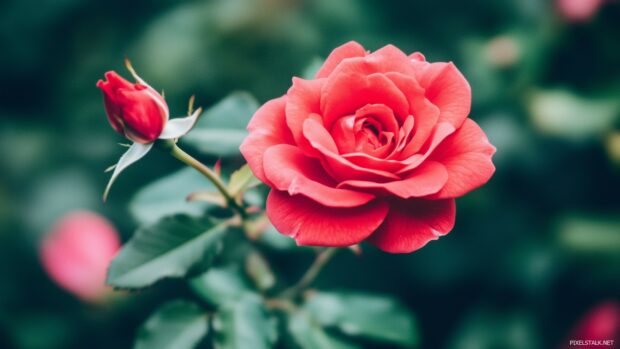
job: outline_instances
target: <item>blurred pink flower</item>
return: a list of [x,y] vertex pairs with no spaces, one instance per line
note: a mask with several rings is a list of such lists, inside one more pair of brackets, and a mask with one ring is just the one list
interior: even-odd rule
[[588,20],[595,15],[597,11],[603,4],[605,0],[556,0],[556,5],[557,9],[562,16],[569,21],[578,22],[584,22]]
[[[587,313],[577,324],[563,348],[575,348],[576,346],[581,349],[609,347],[614,349],[620,339],[620,303],[613,301],[608,301],[598,305]],[[601,344],[602,340],[607,342]]]
[[89,301],[97,301],[103,298],[109,292],[109,288],[105,285],[106,272],[110,262],[120,247],[120,239],[114,226],[105,218],[95,213],[86,211],[76,211],[67,214],[58,221],[43,240],[40,247],[40,255],[43,266],[49,275],[58,285],[82,299]]

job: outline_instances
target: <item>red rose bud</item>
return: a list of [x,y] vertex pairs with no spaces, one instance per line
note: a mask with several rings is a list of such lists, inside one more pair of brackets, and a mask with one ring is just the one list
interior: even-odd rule
[[111,289],[105,285],[106,272],[110,262],[120,248],[120,241],[117,230],[107,219],[93,212],[85,211],[76,211],[63,216],[52,228],[42,241],[40,247],[40,255],[42,266],[53,281],[66,290],[84,300],[96,302],[104,299]]
[[113,71],[109,71],[105,75],[106,81],[101,80],[97,81],[97,87],[101,89],[104,95],[105,108],[109,122],[115,130],[134,142],[145,144],[152,142],[160,136],[169,117],[168,107],[163,97],[140,79],[138,83],[132,84]]

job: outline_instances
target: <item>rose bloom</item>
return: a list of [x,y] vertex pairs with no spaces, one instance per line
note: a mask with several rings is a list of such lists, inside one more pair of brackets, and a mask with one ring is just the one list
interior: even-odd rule
[[295,239],[299,245],[348,246],[367,240],[387,252],[404,253],[416,250],[450,231],[455,224],[455,199],[488,182],[495,169],[490,159],[495,150],[477,124],[468,118],[471,102],[471,91],[468,82],[452,63],[428,63],[420,52],[408,55],[390,45],[370,54],[358,43],[350,42],[333,50],[312,81],[294,77],[293,85],[284,96],[268,101],[254,115],[248,126],[249,134],[241,146],[241,151],[255,175],[271,188],[267,201],[267,215],[278,231]]
[[134,142],[144,144],[152,142],[160,136],[169,118],[169,109],[163,97],[148,85],[141,83],[132,84],[113,71],[109,71],[105,75],[106,81],[101,80],[97,81],[97,87],[102,89],[107,117],[112,127],[118,132]]
[[40,255],[43,268],[58,285],[82,299],[89,301],[97,301],[105,297],[110,289],[104,285],[108,266],[119,249],[121,244],[116,229],[107,219],[93,212],[81,211],[76,211],[63,216],[53,227],[43,240],[40,246]]

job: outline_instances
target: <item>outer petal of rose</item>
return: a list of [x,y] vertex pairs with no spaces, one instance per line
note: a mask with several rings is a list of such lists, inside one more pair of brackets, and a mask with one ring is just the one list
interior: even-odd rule
[[334,49],[327,58],[317,73],[315,78],[323,78],[329,76],[336,67],[345,59],[355,57],[364,57],[366,54],[366,50],[358,43],[354,41],[350,41]]
[[388,204],[380,200],[376,200],[361,206],[349,208],[341,208],[327,207],[300,195],[291,196],[286,193],[275,190],[271,190],[268,196],[266,212],[269,219],[278,231],[295,239],[298,245],[329,246],[348,246],[359,243],[375,231],[383,221],[388,211]]
[[263,169],[263,159],[265,151],[271,146],[279,144],[294,144],[293,138],[286,124],[285,115],[285,111],[286,97],[281,97],[269,101],[259,108],[254,115],[249,123],[247,128],[250,133],[245,139],[241,145],[240,150],[255,176],[262,181],[268,184],[270,183],[265,177]]
[[355,164],[341,156],[338,152],[337,146],[329,133],[319,122],[313,119],[307,119],[304,124],[304,135],[312,147],[321,153],[323,162],[328,172],[335,180],[339,181],[351,179],[357,179],[383,182],[401,178],[389,172],[375,169],[364,168]]
[[493,174],[495,169],[491,159],[496,150],[494,146],[490,144],[485,134],[473,120],[467,119],[463,124],[461,128],[444,140],[431,155],[428,159],[440,162],[445,166],[448,171],[448,180],[444,188],[432,197],[435,198],[452,198],[461,196],[472,190],[476,189],[487,182]]
[[426,61],[425,57],[422,53],[418,52],[414,52],[408,56],[409,58],[415,61],[419,61],[422,62]]
[[301,194],[325,206],[336,207],[354,207],[363,205],[374,199],[374,195],[357,191],[335,188],[336,184],[323,169],[319,160],[306,157],[298,147],[283,144],[270,147],[265,153],[263,167],[266,176],[276,189],[287,192],[291,195]]
[[440,109],[439,121],[448,121],[458,128],[469,114],[471,106],[471,90],[470,85],[453,63],[442,63],[412,62],[417,68],[417,74],[418,80],[421,86],[426,89],[426,98]]
[[442,164],[432,161],[426,161],[413,172],[406,179],[384,183],[379,183],[367,181],[353,180],[342,181],[338,186],[340,188],[349,188],[361,190],[370,190],[374,192],[391,194],[406,199],[413,197],[422,197],[436,193],[444,187],[448,178],[448,173],[446,169]]
[[410,253],[425,246],[428,242],[448,233],[454,227],[456,211],[454,199],[436,200],[412,199],[408,200],[394,200],[390,202],[390,210],[384,222],[368,240],[382,250],[391,253]]
[[392,45],[387,45],[382,48],[363,57],[347,59],[341,62],[334,70],[332,74],[334,76],[347,73],[355,73],[365,75],[370,75],[376,73],[381,73],[396,72],[408,75],[414,77],[415,69],[411,63],[411,59],[399,49]]
[[287,93],[287,101],[285,109],[286,113],[286,123],[290,129],[296,142],[299,144],[302,138],[303,126],[304,121],[313,114],[321,114],[320,104],[321,96],[321,91],[326,79],[306,80],[294,77],[292,86]]
[[392,109],[397,117],[403,120],[408,114],[408,107],[409,105],[405,96],[392,81],[382,74],[363,75],[354,73],[341,74],[334,75],[328,79],[323,88],[321,96],[321,107],[324,123],[327,128],[331,129],[333,122],[340,117],[352,114],[358,109],[368,104],[383,104]]

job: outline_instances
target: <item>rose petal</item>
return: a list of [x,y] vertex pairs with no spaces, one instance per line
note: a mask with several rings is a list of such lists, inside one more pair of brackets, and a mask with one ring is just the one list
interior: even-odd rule
[[321,164],[318,160],[304,156],[301,150],[291,145],[276,145],[271,147],[265,152],[263,168],[266,176],[276,189],[286,191],[291,195],[301,194],[318,202],[323,205],[333,207],[354,207],[363,205],[373,199],[375,195],[344,189],[336,189],[336,184],[323,169]]
[[345,59],[355,57],[362,57],[366,55],[366,50],[358,43],[354,41],[350,41],[334,49],[327,58],[317,73],[315,78],[323,78],[329,76],[336,67]]
[[356,58],[352,58],[344,60],[333,70],[332,76],[343,74],[354,74],[369,75],[377,73],[381,73],[396,72],[412,76],[413,77],[415,73],[415,68],[411,63],[411,59],[399,49],[392,45],[387,45],[382,48],[365,56]]
[[266,150],[273,145],[284,144],[294,144],[293,137],[286,124],[285,111],[286,97],[285,96],[271,100],[266,103],[257,110],[249,123],[247,128],[250,133],[244,140],[240,147],[240,151],[256,177],[270,186],[270,183],[266,178],[263,169],[263,157]]
[[302,136],[304,122],[312,114],[319,114],[320,116],[321,111],[320,107],[321,93],[322,88],[326,80],[325,79],[309,80],[300,79],[295,77],[291,88],[287,91],[286,116],[286,123],[290,129],[296,142],[300,143]]
[[331,129],[333,123],[339,118],[346,115],[354,114],[356,110],[368,104],[383,104],[392,109],[395,115],[402,120],[408,115],[408,103],[405,96],[392,81],[382,74],[374,74],[366,76],[359,74],[351,73],[334,75],[328,79],[323,88],[321,95],[321,107],[324,123],[327,128]]
[[465,119],[469,114],[471,106],[471,90],[470,85],[453,63],[440,63],[414,62],[417,67],[418,80],[421,86],[426,89],[425,95],[428,100],[439,108],[440,112],[439,121],[446,121],[451,123],[457,128],[461,126]]
[[425,246],[428,242],[448,233],[454,227],[456,210],[454,199],[435,200],[411,199],[409,200],[394,200],[390,202],[389,212],[384,222],[379,228],[368,240],[382,250],[391,253],[410,253]]
[[426,161],[413,172],[406,179],[384,183],[379,183],[367,181],[353,180],[347,180],[340,183],[337,188],[352,188],[364,190],[370,189],[376,192],[399,196],[404,199],[415,197],[422,197],[436,193],[444,187],[448,178],[448,173],[443,165],[437,162],[431,161]]
[[439,119],[440,113],[439,108],[430,102],[425,96],[425,91],[414,78],[409,76],[398,73],[389,73],[385,75],[405,94],[409,104],[409,113],[414,117],[414,124],[413,135],[399,155],[399,159],[405,159],[412,155],[417,153],[430,136]]
[[152,141],[158,138],[161,133],[168,118],[168,112],[167,107],[163,109],[155,97],[147,91],[144,86],[142,90],[129,90],[127,89],[117,90],[116,96],[116,100],[122,109],[120,117],[125,126],[123,129],[128,136],[133,140],[144,144]]
[[321,153],[324,165],[332,177],[338,181],[353,179],[357,179],[383,182],[396,179],[401,178],[389,172],[374,169],[364,168],[355,164],[341,156],[338,152],[337,146],[331,136],[323,126],[318,121],[311,119],[307,119],[304,124],[304,135],[312,147]]
[[432,153],[441,143],[448,136],[455,132],[455,128],[451,123],[443,122],[437,125],[428,140],[419,153],[410,156],[401,162],[406,165],[398,171],[396,173],[400,175],[405,175],[416,168],[428,158]]
[[452,198],[461,196],[472,190],[473,190],[486,183],[494,173],[495,169],[491,159],[496,150],[494,146],[490,144],[485,134],[473,120],[467,119],[463,124],[461,128],[442,142],[432,153],[429,159],[440,162],[445,166],[448,172],[448,180],[444,188],[439,192],[432,197],[434,198]]
[[298,245],[331,246],[349,246],[360,242],[368,237],[383,221],[388,211],[388,205],[383,201],[376,200],[361,206],[350,208],[336,208],[323,206],[314,201],[299,195],[291,196],[286,193],[271,189],[267,199],[267,216],[274,226],[280,233],[290,236],[295,239]]
[[402,161],[396,160],[392,160],[380,158],[364,153],[358,152],[353,153],[343,154],[342,157],[361,167],[366,168],[370,168],[392,173],[395,173],[405,167],[405,165]]

